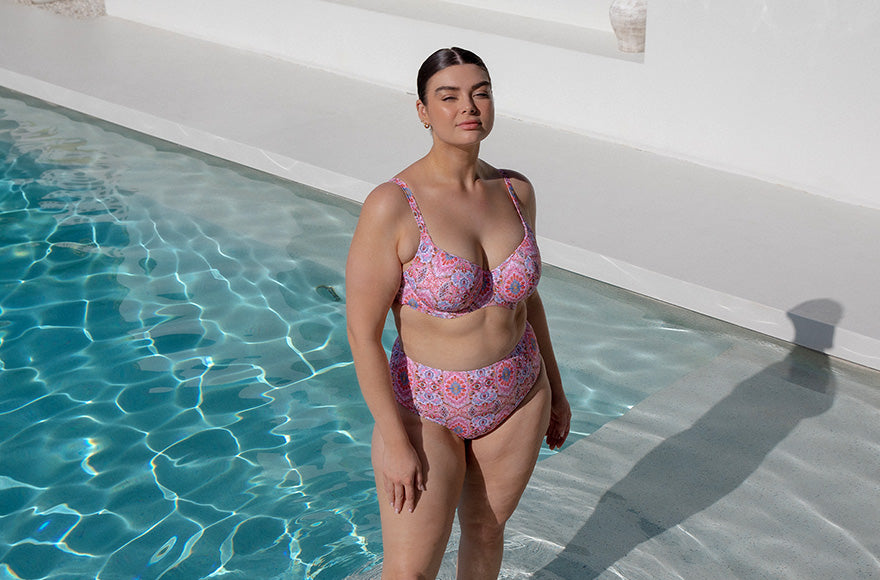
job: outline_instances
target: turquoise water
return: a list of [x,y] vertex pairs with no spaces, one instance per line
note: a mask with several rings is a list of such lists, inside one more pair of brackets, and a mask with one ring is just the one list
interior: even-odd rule
[[[4,90],[0,94],[0,518],[0,578],[344,578],[379,562],[382,547],[369,458],[370,417],[357,388],[344,328],[344,258],[359,210],[356,204],[148,138]],[[727,349],[732,343],[713,321],[695,322],[683,312],[548,266],[541,288],[574,417],[574,442]]]

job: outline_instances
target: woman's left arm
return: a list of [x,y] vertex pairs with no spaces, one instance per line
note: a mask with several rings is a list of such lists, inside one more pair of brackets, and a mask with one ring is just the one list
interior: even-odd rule
[[552,449],[560,448],[569,434],[571,418],[571,409],[563,388],[560,373],[553,349],[543,304],[537,290],[527,301],[527,318],[535,333],[551,388],[551,415],[546,437],[548,446]]
[[[551,415],[546,437],[548,445],[552,450],[561,447],[569,434],[571,418],[571,409],[563,388],[560,373],[551,342],[549,329],[543,304],[538,292],[536,290],[527,301],[527,318],[535,333],[551,388]],[[513,181],[513,186],[526,218],[534,231],[536,220],[536,204],[534,190],[530,182],[520,174],[511,171],[505,172]]]

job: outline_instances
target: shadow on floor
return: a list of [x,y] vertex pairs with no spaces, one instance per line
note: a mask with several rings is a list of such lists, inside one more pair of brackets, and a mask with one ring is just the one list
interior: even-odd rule
[[603,494],[589,519],[557,557],[536,574],[535,578],[565,578],[594,579],[642,543],[678,525],[691,516],[709,507],[741,485],[760,465],[768,454],[805,418],[816,416],[828,410],[834,401],[835,383],[825,350],[832,345],[834,329],[842,314],[839,303],[825,299],[806,302],[788,312],[796,331],[795,341],[816,350],[795,346],[785,358],[738,384],[730,394],[710,409],[689,428],[663,441],[636,464],[628,474]]

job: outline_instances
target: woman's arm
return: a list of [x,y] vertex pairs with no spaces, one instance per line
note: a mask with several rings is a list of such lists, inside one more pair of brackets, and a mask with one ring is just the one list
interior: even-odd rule
[[551,388],[551,416],[546,436],[548,445],[552,450],[561,447],[569,434],[571,418],[571,410],[564,391],[558,366],[552,345],[544,307],[537,290],[527,301],[527,318],[535,333]]
[[[561,377],[553,349],[543,303],[537,290],[527,301],[527,318],[535,333],[551,388],[551,416],[546,437],[548,445],[551,449],[560,448],[569,434],[571,417],[571,410],[562,385]],[[536,205],[534,190],[530,182],[522,174],[508,171],[525,216],[534,231],[536,220]]]
[[422,466],[407,434],[392,391],[388,361],[381,339],[386,318],[400,284],[401,272],[401,261],[398,254],[398,245],[401,234],[400,203],[403,196],[394,184],[383,184],[370,194],[364,204],[350,248],[346,268],[346,312],[348,336],[360,388],[384,443],[385,451],[383,469],[384,485],[388,498],[396,511],[414,509],[418,491],[424,488]]

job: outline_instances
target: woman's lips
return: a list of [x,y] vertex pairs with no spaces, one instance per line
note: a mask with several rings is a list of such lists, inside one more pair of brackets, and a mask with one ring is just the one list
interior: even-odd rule
[[481,128],[482,124],[480,121],[466,121],[459,124],[458,127],[465,130],[473,130]]

